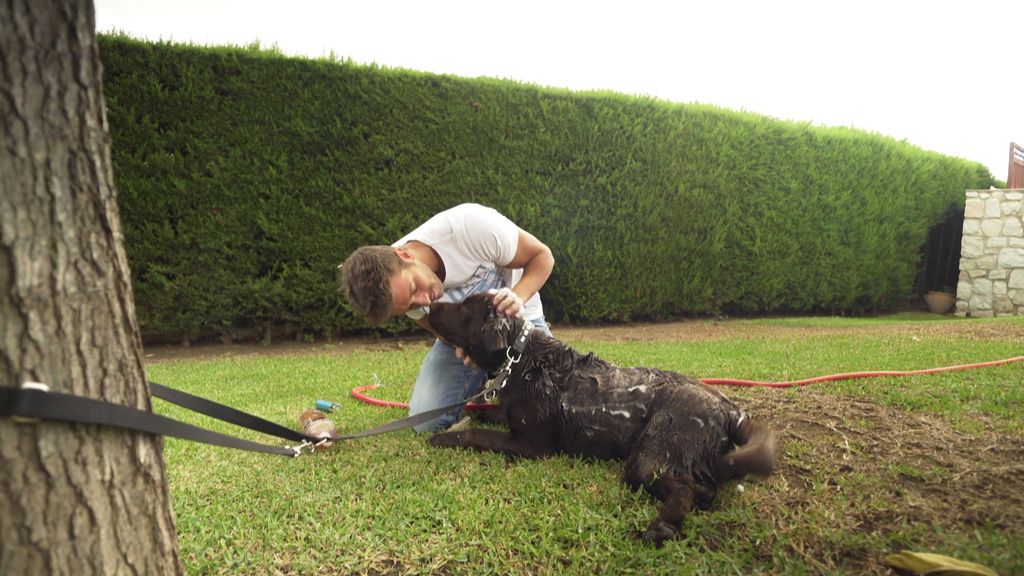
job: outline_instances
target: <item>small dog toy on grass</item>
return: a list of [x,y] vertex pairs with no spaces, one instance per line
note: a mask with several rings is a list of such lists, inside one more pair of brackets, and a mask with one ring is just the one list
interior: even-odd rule
[[319,399],[315,401],[315,409],[324,412],[332,412],[337,409],[342,408],[340,404],[331,401]]

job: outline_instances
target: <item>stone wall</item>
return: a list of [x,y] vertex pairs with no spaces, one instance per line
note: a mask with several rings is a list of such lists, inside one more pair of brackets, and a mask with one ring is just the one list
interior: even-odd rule
[[1002,190],[967,190],[964,220],[956,310],[958,316],[987,316],[1024,315],[1024,189]]

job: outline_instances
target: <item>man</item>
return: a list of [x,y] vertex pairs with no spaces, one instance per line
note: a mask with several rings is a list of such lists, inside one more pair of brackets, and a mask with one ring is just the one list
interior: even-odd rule
[[[507,316],[524,318],[549,335],[538,292],[550,275],[554,262],[550,248],[494,209],[475,204],[462,204],[438,214],[390,246],[364,246],[353,252],[342,265],[341,287],[352,309],[377,325],[392,316],[405,314],[433,333],[426,313],[432,301],[458,302],[475,293],[493,291],[496,309]],[[476,393],[486,380],[486,373],[469,363],[462,351],[438,339],[423,361],[410,402],[409,414],[413,415],[467,398]],[[449,428],[461,414],[461,408],[413,428],[419,433]]]

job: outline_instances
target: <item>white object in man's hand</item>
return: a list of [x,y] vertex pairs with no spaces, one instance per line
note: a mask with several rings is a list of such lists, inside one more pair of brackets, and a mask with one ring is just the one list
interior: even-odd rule
[[522,318],[524,314],[525,305],[521,297],[509,288],[505,287],[498,290],[489,290],[487,294],[493,294],[493,304],[498,312],[512,318]]

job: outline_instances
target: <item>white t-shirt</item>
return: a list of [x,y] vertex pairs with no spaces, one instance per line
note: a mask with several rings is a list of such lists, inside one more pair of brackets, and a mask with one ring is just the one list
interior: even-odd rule
[[[392,245],[396,248],[414,240],[431,247],[443,261],[445,272],[443,286],[445,291],[439,302],[459,302],[471,294],[491,288],[514,287],[523,274],[522,268],[510,269],[504,267],[514,258],[518,245],[519,226],[495,210],[478,204],[465,203],[439,213]],[[534,320],[544,315],[539,293],[525,302],[524,318]],[[407,314],[414,319],[423,315],[417,309]]]

